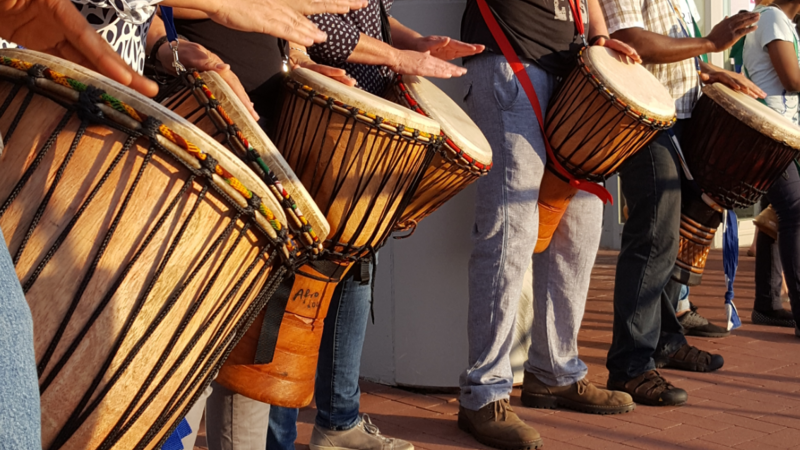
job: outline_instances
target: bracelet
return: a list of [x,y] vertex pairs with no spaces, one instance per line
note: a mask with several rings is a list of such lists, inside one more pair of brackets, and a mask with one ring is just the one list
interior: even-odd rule
[[[168,38],[165,34],[155,42],[148,57],[149,62],[152,64],[156,64],[158,61],[158,51],[162,45],[168,42]],[[178,35],[178,39],[183,40],[189,42],[189,40],[182,35]]]
[[588,41],[589,46],[591,46],[595,45],[598,40],[602,38],[607,39],[605,40],[610,40],[610,37],[605,35],[597,35],[593,37]]
[[309,54],[305,51],[295,47],[290,47],[289,46],[290,50],[294,50],[303,54],[306,56],[309,56]]

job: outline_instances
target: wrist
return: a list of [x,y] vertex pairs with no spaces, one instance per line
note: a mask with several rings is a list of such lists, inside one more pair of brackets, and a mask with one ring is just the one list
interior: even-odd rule
[[593,46],[596,45],[597,41],[601,39],[609,40],[611,39],[610,37],[606,35],[598,34],[599,35],[595,35],[588,40],[588,42],[589,46]]
[[711,40],[707,38],[703,38],[704,41],[703,50],[701,54],[712,53],[716,53],[721,51],[715,43]]

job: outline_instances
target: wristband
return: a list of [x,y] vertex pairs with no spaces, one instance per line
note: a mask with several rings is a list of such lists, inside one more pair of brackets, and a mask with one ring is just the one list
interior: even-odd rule
[[596,44],[596,43],[599,39],[603,38],[607,40],[610,40],[610,37],[605,35],[597,35],[593,37],[588,41],[589,46],[597,45]]
[[[148,57],[150,63],[155,65],[157,63],[161,63],[158,59],[158,51],[162,45],[168,42],[168,36],[164,35],[155,42]],[[181,35],[178,35],[178,39],[190,42],[188,39]]]

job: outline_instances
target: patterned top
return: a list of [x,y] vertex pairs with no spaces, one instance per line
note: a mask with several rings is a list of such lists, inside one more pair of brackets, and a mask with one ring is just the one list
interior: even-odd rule
[[[160,0],[72,0],[75,5],[86,19],[123,59],[128,64],[140,73],[144,70],[146,38],[157,4]],[[0,39],[0,48],[16,47],[16,44]]]
[[[610,34],[621,29],[639,27],[648,31],[675,38],[682,38],[687,37],[682,26],[680,17],[673,7],[678,8],[680,3],[673,0],[600,0]],[[643,65],[669,90],[676,102],[677,117],[682,119],[691,117],[691,112],[701,93],[699,79],[693,58],[675,63],[663,64],[647,64]]]
[[366,91],[380,96],[388,87],[395,74],[387,67],[348,63],[347,60],[354,50],[359,41],[361,32],[375,39],[382,40],[380,6],[377,1],[382,1],[388,14],[394,0],[369,0],[368,7],[342,15],[322,14],[309,17],[320,29],[328,34],[328,38],[326,42],[308,47],[309,54],[315,62],[343,69],[352,77],[356,79],[359,87]]

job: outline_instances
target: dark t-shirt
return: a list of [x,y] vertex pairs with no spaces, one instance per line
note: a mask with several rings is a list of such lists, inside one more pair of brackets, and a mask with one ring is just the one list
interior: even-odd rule
[[[519,56],[532,60],[548,72],[560,76],[566,76],[575,65],[577,52],[582,44],[576,30],[568,0],[486,0],[502,30]],[[498,54],[502,54],[482,16],[476,0],[468,0],[461,27],[461,39],[466,42],[486,45],[488,51]],[[588,23],[588,15],[585,1],[581,1],[584,23]]]
[[209,19],[195,20],[176,19],[175,24],[178,33],[185,36],[188,40],[199,44],[217,55],[226,63],[231,64],[231,69],[238,77],[247,92],[251,92],[281,71],[282,65],[281,57],[276,38],[265,34],[243,32],[227,28]]

